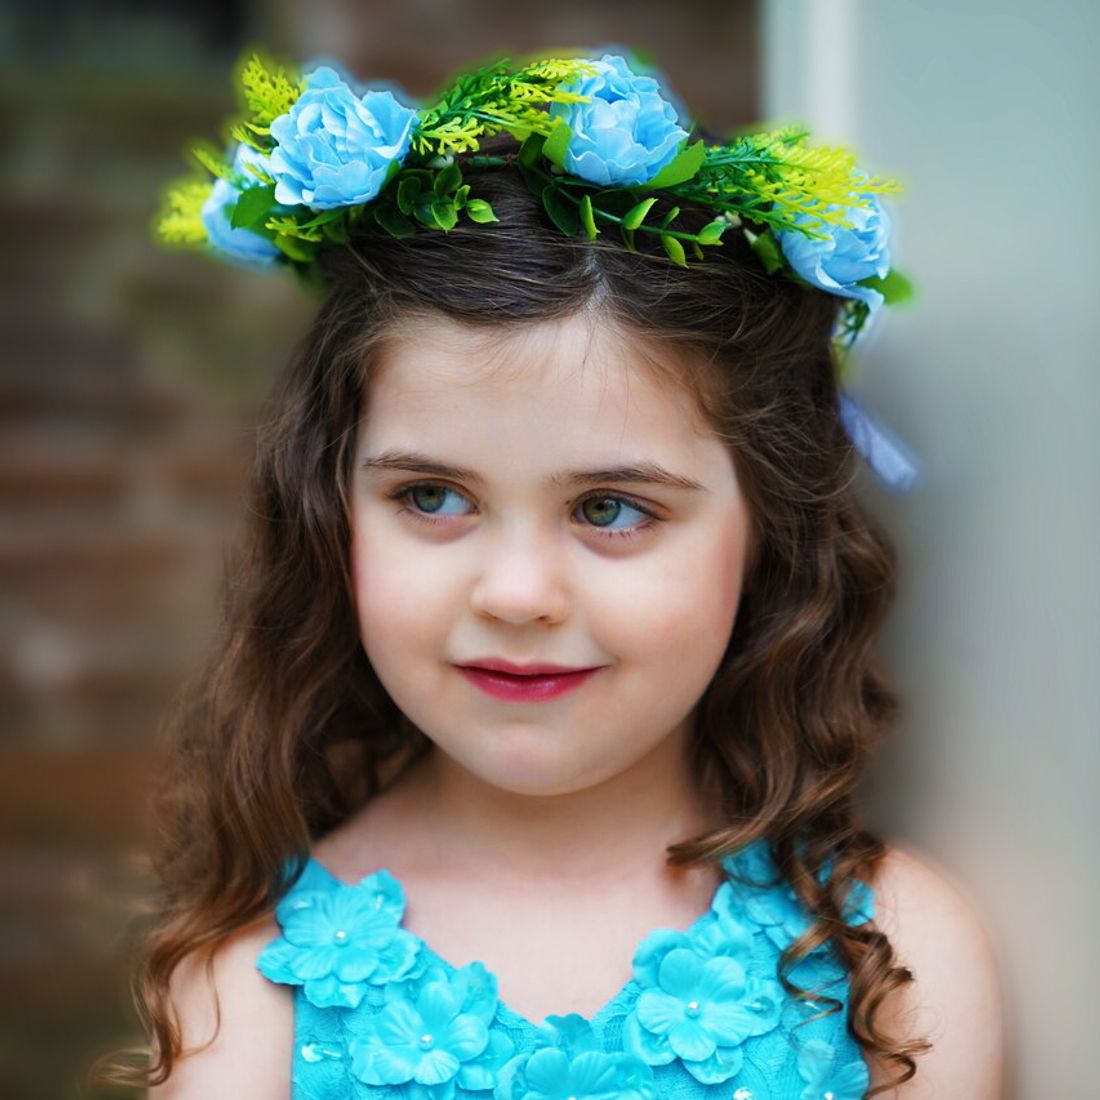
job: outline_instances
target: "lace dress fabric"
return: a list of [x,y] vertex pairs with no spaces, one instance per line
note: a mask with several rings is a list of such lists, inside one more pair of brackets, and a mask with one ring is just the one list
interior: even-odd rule
[[[707,911],[685,931],[654,930],[637,946],[629,982],[588,1020],[575,1012],[533,1023],[499,1000],[497,978],[478,960],[457,968],[401,924],[406,902],[402,883],[384,868],[348,885],[311,859],[275,911],[282,933],[262,950],[256,966],[267,979],[296,987],[292,1088],[293,1100],[734,1100],[862,1100],[870,1083],[861,1049],[847,1031],[848,979],[828,941],[791,969],[796,985],[841,1001],[842,1010],[828,1014],[822,1000],[800,1000],[785,992],[776,975],[779,953],[809,926],[811,918],[778,874],[762,839],[723,859],[726,877]],[[873,891],[860,881],[848,897],[844,919],[855,925],[874,918]]]

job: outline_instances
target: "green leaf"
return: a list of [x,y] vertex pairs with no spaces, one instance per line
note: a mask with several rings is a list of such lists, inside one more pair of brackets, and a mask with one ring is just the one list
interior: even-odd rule
[[230,220],[231,228],[251,228],[264,220],[271,209],[275,206],[274,187],[257,187],[244,190],[235,204]]
[[580,220],[575,208],[556,186],[551,185],[544,188],[542,192],[542,200],[547,213],[561,231],[567,236],[576,236],[580,228]]
[[699,242],[704,245],[713,245],[720,244],[723,232],[730,228],[730,223],[722,219],[718,219],[709,223],[701,228],[697,235]]
[[402,169],[402,162],[395,158],[389,164],[380,190],[384,189]]
[[345,208],[341,207],[327,210],[306,222],[299,223],[299,228],[304,229],[308,229],[322,227],[333,221],[339,219],[343,216]]
[[[693,240],[690,243],[694,256],[700,260],[704,259],[704,254],[702,249],[697,241]],[[722,242],[716,242],[720,244]]]
[[460,208],[466,204],[470,190],[470,185],[464,183],[455,193],[455,205]]
[[771,233],[767,230],[758,235],[749,230],[745,230],[746,237],[750,240],[751,247],[760,259],[769,275],[783,266],[783,259],[779,247]]
[[681,208],[678,206],[673,206],[665,215],[660,224],[661,229],[669,227],[669,225],[680,212]]
[[441,229],[445,230],[454,228],[459,219],[459,211],[454,208],[454,199],[432,199],[431,208]]
[[860,281],[859,285],[870,287],[879,290],[883,295],[885,304],[898,304],[912,299],[915,292],[913,284],[899,271],[892,268],[884,278],[873,277]]
[[434,206],[434,202],[430,200],[420,200],[414,205],[413,212],[414,217],[423,224],[432,228],[442,228],[439,222]]
[[636,203],[638,199],[634,193],[624,188],[608,188],[599,190],[594,197],[596,206],[602,211],[623,218]]
[[487,223],[499,221],[488,201],[477,198],[468,200],[465,208],[468,216],[472,221],[479,223]]
[[282,252],[292,259],[302,262],[309,263],[315,258],[319,245],[315,242],[306,241],[283,233],[278,233],[275,238],[274,243]]
[[632,252],[636,251],[635,242],[635,231],[626,227],[625,225],[620,225],[622,236],[627,249]]
[[546,139],[544,134],[533,133],[524,140],[517,157],[518,164],[525,168],[534,168],[541,154]]
[[587,236],[589,240],[595,240],[599,234],[599,230],[596,225],[594,217],[592,204],[590,195],[586,193],[581,198],[580,212],[581,220]]
[[547,138],[542,148],[542,156],[559,167],[564,167],[564,158],[573,133],[570,127],[563,120],[559,118],[550,134]]
[[405,212],[388,203],[382,203],[373,206],[373,217],[377,224],[394,238],[403,238],[415,234],[415,224],[405,216]]
[[661,234],[661,241],[665,251],[672,260],[680,266],[687,267],[685,256],[685,251],[679,239],[667,234]]
[[326,237],[334,242],[344,244],[348,242],[349,236],[347,225],[344,220],[333,220],[324,225],[323,230]]
[[701,139],[693,145],[687,146],[679,152],[675,158],[646,183],[638,186],[640,190],[667,188],[691,179],[696,175],[705,158],[705,142]]
[[554,177],[537,167],[531,168],[520,167],[520,171],[523,176],[526,186],[536,194],[540,193],[545,187],[556,185],[560,186]]
[[632,207],[623,220],[623,224],[625,228],[633,230],[637,229],[643,222],[649,210],[657,201],[657,197],[650,197]]
[[416,176],[409,176],[402,179],[398,186],[396,200],[398,208],[403,215],[408,215],[412,213],[414,204],[421,190],[421,182]]
[[451,163],[441,170],[437,175],[434,182],[434,190],[437,196],[443,197],[455,191],[462,182],[462,171],[456,163]]

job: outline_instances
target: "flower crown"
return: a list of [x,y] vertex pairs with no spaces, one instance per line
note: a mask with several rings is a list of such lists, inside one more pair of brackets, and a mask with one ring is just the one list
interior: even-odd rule
[[[901,190],[896,182],[866,175],[847,149],[807,145],[808,131],[798,126],[740,132],[717,144],[690,140],[691,121],[636,51],[627,55],[536,57],[516,65],[504,59],[459,75],[427,106],[406,106],[396,86],[362,86],[333,63],[318,64],[302,76],[251,51],[236,68],[244,115],[232,120],[227,151],[195,141],[189,151],[206,174],[176,181],[166,189],[154,235],[165,245],[201,248],[232,263],[250,267],[290,266],[309,283],[324,285],[317,257],[325,249],[344,246],[365,219],[398,239],[415,234],[419,225],[447,233],[462,215],[477,224],[499,221],[489,202],[471,192],[460,167],[508,165],[517,170],[560,232],[572,236],[617,232],[632,252],[639,233],[657,234],[670,262],[686,267],[731,231],[741,232],[768,273],[801,282],[844,299],[833,339],[842,371],[851,347],[879,306],[908,299],[912,286],[889,262],[890,221],[877,196]],[[871,462],[890,485],[912,480],[915,469],[899,444],[846,397],[842,410],[850,434],[867,457],[873,441],[893,469]],[[676,221],[683,206],[711,208],[713,219],[693,233]],[[492,137],[506,133],[514,139],[510,152],[493,151]]]

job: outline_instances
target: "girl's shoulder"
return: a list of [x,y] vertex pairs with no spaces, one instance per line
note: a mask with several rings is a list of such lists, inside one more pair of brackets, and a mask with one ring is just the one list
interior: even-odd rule
[[[983,1100],[996,1100],[1001,1096],[1004,1049],[1002,997],[991,936],[979,905],[961,882],[930,856],[908,845],[890,844],[871,882],[875,898],[875,924],[887,937],[896,953],[895,965],[908,968],[914,980],[893,991],[884,1001],[878,1022],[890,1035],[927,1038],[933,1049],[917,1058],[918,1072],[912,1083],[901,1087],[896,1094],[908,1100],[944,1095],[965,1095]],[[896,1069],[871,1064],[871,1085],[883,1083],[896,1075]]]
[[[169,1100],[200,1095],[210,1097],[245,1095],[288,1096],[290,1091],[289,1067],[294,1035],[294,1009],[292,991],[266,981],[256,968],[256,959],[279,930],[273,913],[233,932],[207,960],[194,953],[183,958],[170,979],[170,1001],[179,1021],[184,1052],[164,1084],[149,1089],[150,1100]],[[263,1043],[256,1043],[256,1035],[264,1036]]]

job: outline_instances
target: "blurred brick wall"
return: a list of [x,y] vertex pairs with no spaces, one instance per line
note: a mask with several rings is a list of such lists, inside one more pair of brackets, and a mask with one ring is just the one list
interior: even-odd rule
[[[214,135],[234,105],[227,75],[235,52],[181,60],[170,47],[178,35],[130,30],[136,44],[61,61],[9,54],[0,77],[0,204],[4,217],[3,357],[0,363],[0,610],[5,628],[0,639],[0,987],[0,1095],[29,1098],[86,1095],[75,1082],[90,1053],[140,1038],[125,987],[130,900],[145,891],[146,783],[155,762],[158,727],[183,678],[205,651],[217,626],[224,542],[235,524],[253,446],[255,413],[271,376],[307,323],[312,304],[288,277],[246,274],[197,256],[163,254],[148,239],[163,182],[188,171],[180,150],[191,137]],[[498,52],[616,43],[649,49],[699,121],[720,132],[757,118],[756,9],[753,3],[682,3],[677,8],[562,4],[536,14],[502,3],[416,3],[278,5],[254,26],[254,37],[297,58],[330,53],[365,78],[395,79],[417,97],[431,93],[460,66]]]

